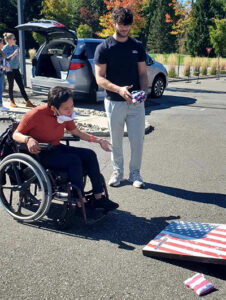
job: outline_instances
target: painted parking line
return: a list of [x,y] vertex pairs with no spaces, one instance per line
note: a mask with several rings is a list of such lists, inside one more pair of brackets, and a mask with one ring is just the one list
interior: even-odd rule
[[186,110],[203,111],[207,109],[206,108],[202,108],[190,107],[181,106],[177,106],[173,108]]

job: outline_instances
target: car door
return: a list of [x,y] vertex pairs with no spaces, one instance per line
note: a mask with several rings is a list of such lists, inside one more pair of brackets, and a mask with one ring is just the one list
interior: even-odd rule
[[[15,27],[19,30],[32,31],[40,34],[46,38],[45,44],[40,47],[36,55],[37,62],[38,61],[43,49],[44,49],[46,44],[53,42],[55,40],[60,42],[61,41],[70,40],[75,46],[77,42],[77,37],[75,32],[67,29],[64,25],[56,21],[50,20],[41,20],[39,21],[33,21],[23,24],[17,26]],[[37,75],[31,79],[32,84],[32,88],[34,92],[43,93],[48,93],[49,88],[51,88],[57,85],[61,85],[71,87],[70,82],[66,82],[66,78],[56,78],[49,76],[43,76]]]
[[[94,56],[96,48],[99,44],[103,42],[103,40],[101,39],[85,39],[86,51],[88,59],[92,68],[93,74],[95,80],[95,71]],[[105,91],[102,87],[98,86],[97,87],[97,101],[103,101],[106,95]],[[96,83],[96,80],[95,81]]]

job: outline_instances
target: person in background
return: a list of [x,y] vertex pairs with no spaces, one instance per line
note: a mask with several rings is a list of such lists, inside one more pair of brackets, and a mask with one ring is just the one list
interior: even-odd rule
[[2,95],[4,88],[4,72],[7,70],[9,70],[9,67],[6,60],[6,57],[3,51],[2,52],[3,46],[3,40],[4,39],[0,38],[0,111],[5,111],[9,110],[7,108],[3,106],[2,99]]
[[19,48],[16,44],[16,39],[14,34],[12,33],[4,33],[4,39],[6,43],[6,44],[3,48],[3,52],[5,53],[6,57],[9,61],[10,66],[10,70],[6,73],[8,82],[9,88],[10,106],[13,107],[17,107],[17,106],[14,100],[13,90],[14,84],[14,78],[19,88],[22,95],[26,102],[26,107],[32,108],[36,106],[31,103],[31,102],[28,97],[24,88],[24,87],[21,74],[19,68],[20,68],[19,57]]
[[[148,89],[148,79],[146,67],[146,53],[141,43],[133,38],[129,37],[129,33],[133,20],[133,14],[129,9],[122,7],[113,9],[112,16],[115,33],[97,46],[94,58],[95,64],[96,80],[98,85],[106,89],[107,95],[105,99],[105,109],[107,114],[110,131],[112,147],[112,156],[113,172],[109,182],[109,186],[119,186],[123,178],[124,168],[122,143],[124,132],[124,126],[126,122],[131,151],[130,167],[129,181],[137,188],[141,188],[145,185],[140,175],[145,127],[145,111],[144,104]],[[133,104],[131,91],[143,90],[145,95],[142,103]]]

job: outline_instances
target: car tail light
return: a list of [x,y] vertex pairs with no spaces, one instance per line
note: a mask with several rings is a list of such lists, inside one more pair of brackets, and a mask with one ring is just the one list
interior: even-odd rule
[[71,70],[75,70],[83,68],[85,65],[85,63],[81,63],[71,62],[70,65],[69,69]]

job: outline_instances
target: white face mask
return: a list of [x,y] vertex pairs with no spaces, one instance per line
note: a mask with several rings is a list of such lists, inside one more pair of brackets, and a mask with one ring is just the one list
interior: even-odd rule
[[[57,117],[57,121],[59,124],[63,124],[65,122],[69,121],[73,121],[75,117],[75,113],[73,112],[71,116],[62,115],[58,115]],[[57,113],[59,114],[59,112],[57,109]]]

